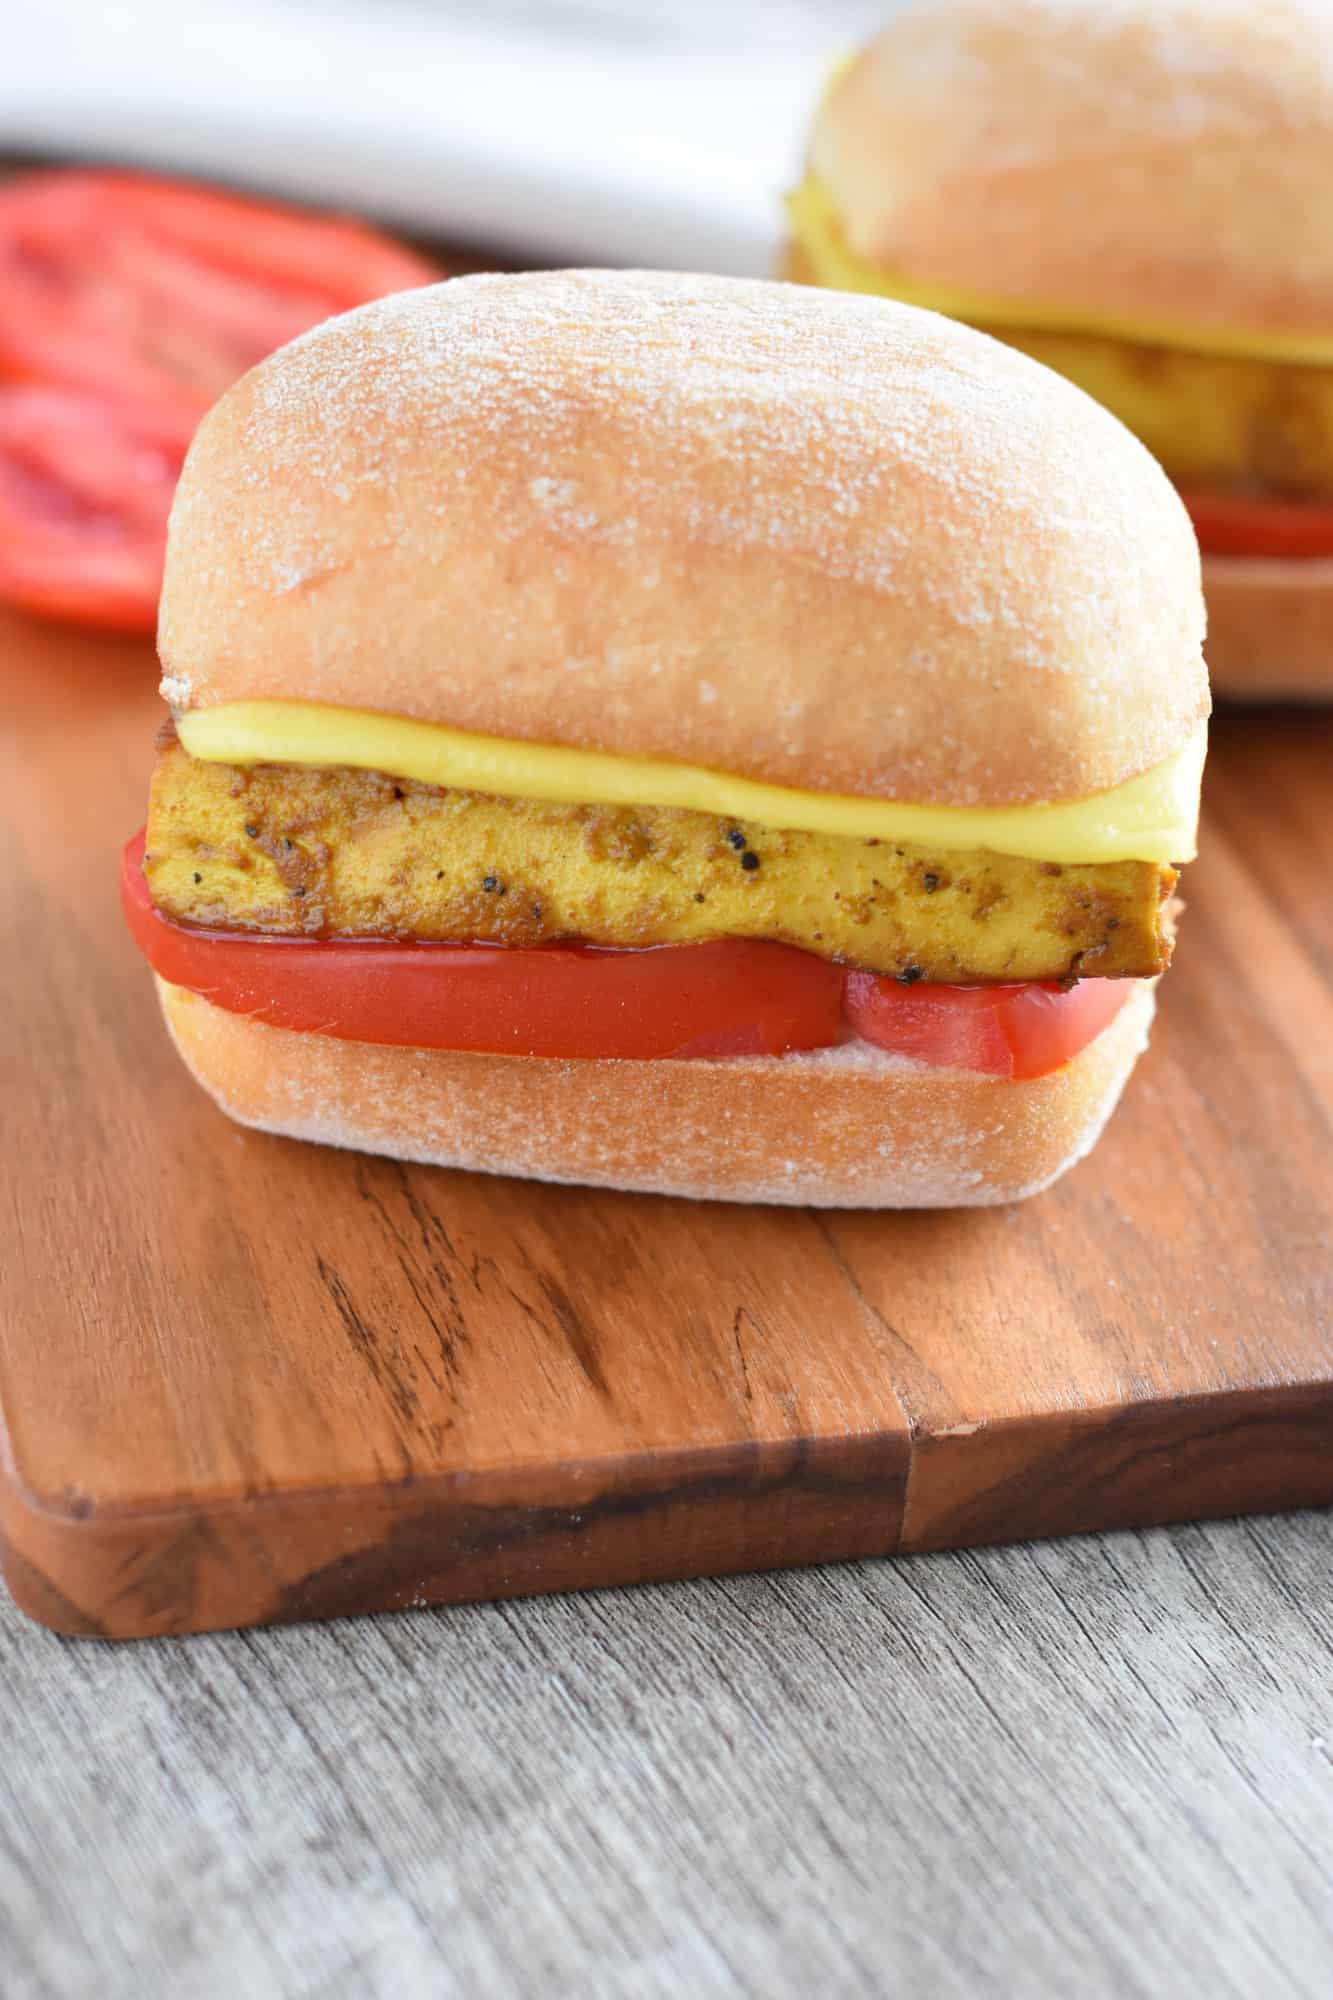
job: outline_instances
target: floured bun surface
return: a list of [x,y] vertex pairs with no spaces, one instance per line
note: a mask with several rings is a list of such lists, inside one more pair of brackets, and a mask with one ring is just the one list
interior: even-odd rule
[[835,83],[817,119],[810,164],[834,200],[851,250],[907,279],[1100,316],[1328,339],[1333,333],[1333,238],[1326,205],[1333,164],[1333,17],[1326,0],[936,0],[904,10]]
[[688,1197],[834,1207],[942,1207],[1007,1203],[1045,1188],[1093,1147],[1147,1038],[1155,1001],[1151,982],[1139,982],[1108,1028],[1075,1059],[1047,1077],[1021,1083],[919,1066],[856,1044],[815,1054],[771,1059],[558,1062],[372,1046],[267,1027],[158,980],[159,996],[176,1045],[195,1077],[232,1118],[271,1132],[423,1163]]
[[505,739],[675,759],[802,789],[972,807],[1080,799],[1121,784],[1180,750],[1208,709],[1197,552],[1184,510],[1156,464],[1116,421],[1055,375],[967,327],[891,302],[747,280],[578,271],[466,278],[389,299],[327,323],[275,355],[233,388],[201,426],[176,496],[161,616],[164,691],[178,711],[253,698],[292,699],[402,715]]

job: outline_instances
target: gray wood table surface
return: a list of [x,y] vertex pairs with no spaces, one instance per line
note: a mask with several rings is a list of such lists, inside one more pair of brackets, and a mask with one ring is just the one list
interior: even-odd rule
[[53,1639],[0,1600],[0,1995],[5,2000],[324,2000],[516,1995],[794,1995],[1209,1996],[1209,2000],[1333,1995],[1333,1517],[1310,1514],[810,1571],[119,1648]]

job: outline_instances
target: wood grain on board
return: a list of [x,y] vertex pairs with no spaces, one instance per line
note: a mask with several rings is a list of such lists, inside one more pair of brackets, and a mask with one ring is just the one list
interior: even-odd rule
[[218,1114],[174,1057],[115,900],[118,847],[141,821],[159,707],[150,648],[0,618],[5,695],[5,1241],[0,1349],[0,1539],[9,1586],[26,1610],[66,1631],[121,1637],[915,1549],[1333,1500],[1333,784],[1333,715],[1232,716],[1215,729],[1203,856],[1186,877],[1187,914],[1152,1046],[1100,1148],[1053,1191],[1020,1208],[944,1214],[817,1214],[679,1203],[405,1167],[243,1132]]

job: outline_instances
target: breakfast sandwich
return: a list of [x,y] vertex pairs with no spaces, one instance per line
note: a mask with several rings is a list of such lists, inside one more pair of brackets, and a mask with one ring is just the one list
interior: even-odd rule
[[804,180],[791,197],[786,274],[805,282],[915,303],[979,327],[1065,375],[1119,416],[1161,462],[1185,500],[1203,550],[1213,688],[1235,697],[1333,699],[1333,228],[1327,199],[1333,147],[1333,9],[1320,0],[918,0],[834,76],[814,119]]
[[1178,866],[1193,855],[1208,702],[1198,552],[1184,507],[1151,457],[1105,409],[1013,347],[916,307],[790,285],[666,274],[574,272],[464,278],[355,310],[297,339],[227,392],[195,437],[172,512],[159,637],[167,705],[144,832],[125,852],[124,905],[185,1062],[229,1114],[265,1130],[437,1164],[706,1197],[840,1206],[1006,1202],[1044,1186],[1093,1145],[1142,1047],[1171,948]]

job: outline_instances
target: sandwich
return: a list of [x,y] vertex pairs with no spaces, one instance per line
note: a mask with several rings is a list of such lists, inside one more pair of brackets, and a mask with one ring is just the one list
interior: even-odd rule
[[580,271],[462,278],[352,311],[297,339],[233,386],[200,426],[171,513],[159,638],[167,704],[144,833],[125,850],[123,899],[181,1056],[222,1108],[245,1125],[421,1162],[688,1196],[828,1205],[919,1206],[1006,1202],[1045,1186],[1094,1143],[1142,1047],[1171,948],[1177,865],[1193,854],[1208,702],[1197,548],[1183,507],[1153,460],[1112,417],[1059,377],[979,332],[906,306],[753,280]]
[[1210,671],[1215,691],[1239,698],[1333,699],[1333,232],[1326,199],[1333,148],[1333,11],[1305,0],[923,0],[835,74],[814,120],[804,181],[789,199],[788,277],[916,303],[978,326],[1062,373],[1116,413],[1159,459],[1183,496],[1203,549]]

